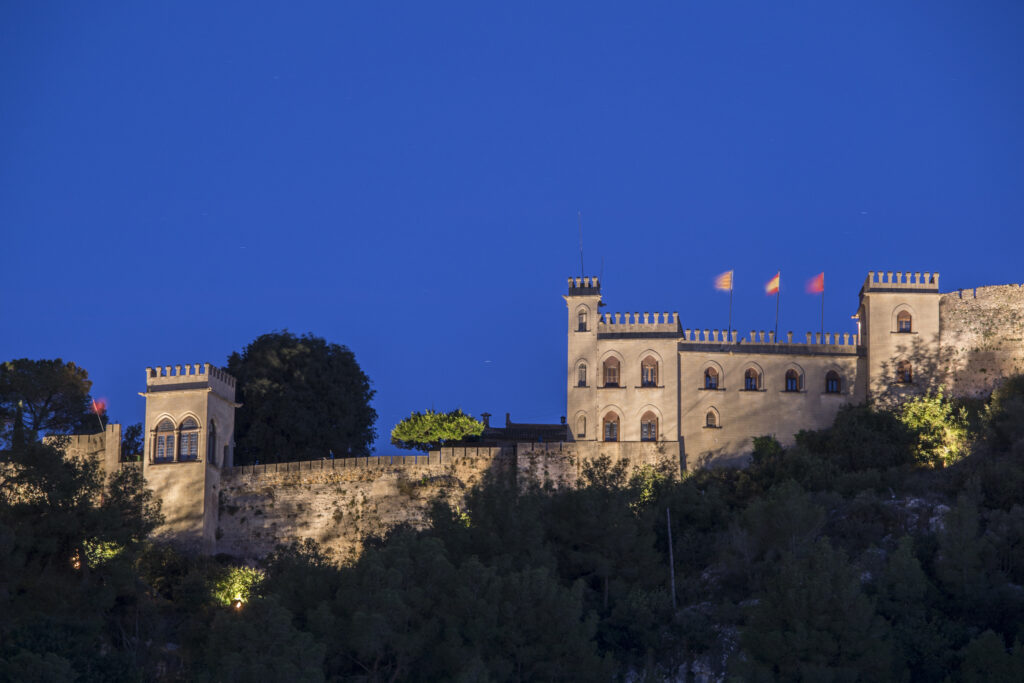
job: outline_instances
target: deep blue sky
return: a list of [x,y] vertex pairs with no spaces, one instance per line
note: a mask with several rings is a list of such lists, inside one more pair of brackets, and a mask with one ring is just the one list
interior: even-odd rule
[[61,357],[85,366],[116,420],[141,421],[146,365],[225,361],[229,354],[271,329],[309,332],[350,347],[377,389],[378,450],[388,453],[387,432],[413,409],[460,407],[520,421],[555,421],[565,412],[565,277],[580,274],[576,211],[583,211],[586,271],[604,274],[604,297],[611,311],[678,310],[686,327],[725,327],[728,296],[711,288],[716,273],[736,269],[735,328],[771,328],[775,303],[761,287],[778,270],[783,271],[782,329],[801,333],[819,328],[818,298],[802,293],[805,279],[826,271],[826,328],[846,333],[867,270],[940,270],[942,289],[1024,281],[1024,2],[863,2],[461,3],[247,2],[5,2],[0,13],[0,359]]

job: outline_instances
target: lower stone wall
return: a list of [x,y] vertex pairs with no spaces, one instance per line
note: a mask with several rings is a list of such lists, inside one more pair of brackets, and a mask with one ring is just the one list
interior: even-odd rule
[[243,558],[258,558],[267,555],[278,544],[312,537],[340,561],[357,555],[364,539],[385,534],[392,527],[404,523],[420,529],[426,524],[430,503],[439,496],[454,506],[462,504],[466,490],[481,481],[486,474],[509,478],[514,471],[514,450],[509,447],[450,448],[424,456],[377,457],[298,462],[230,468],[223,471],[218,494],[218,520],[216,534],[216,552]]
[[558,487],[577,484],[584,462],[606,455],[614,462],[626,459],[630,473],[634,467],[646,465],[666,467],[680,472],[679,442],[586,442],[542,444],[522,443],[515,446],[448,448],[422,456],[377,457],[285,463],[231,468],[222,470],[217,495],[216,552],[246,559],[265,557],[278,544],[310,538],[316,540],[339,561],[356,557],[367,538],[382,535],[400,523],[423,529],[432,501],[440,497],[454,507],[464,505],[466,491],[490,475],[509,485],[548,484]]
[[1000,285],[961,290],[942,295],[940,299],[940,329],[941,349],[947,386],[955,396],[983,397],[988,395],[1003,378],[1024,372],[1024,285]]

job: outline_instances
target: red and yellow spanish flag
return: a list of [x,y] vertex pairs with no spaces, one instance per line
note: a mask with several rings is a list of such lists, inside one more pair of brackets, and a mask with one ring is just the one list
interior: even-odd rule
[[733,270],[725,272],[716,277],[715,282],[715,289],[723,291],[732,291],[733,287]]
[[98,398],[92,400],[92,404],[93,412],[97,415],[101,415],[106,412],[107,406],[107,402],[105,398]]
[[780,271],[774,277],[769,280],[765,287],[766,294],[777,294],[780,289]]
[[822,272],[807,282],[807,287],[806,289],[808,293],[823,293],[824,289],[824,273]]

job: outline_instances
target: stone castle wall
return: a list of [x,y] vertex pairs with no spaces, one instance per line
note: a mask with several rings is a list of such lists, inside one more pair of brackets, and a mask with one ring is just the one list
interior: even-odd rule
[[627,459],[629,472],[636,466],[664,464],[679,469],[679,456],[677,443],[591,443],[533,444],[499,447],[454,447],[418,456],[390,456],[298,462],[238,467],[223,470],[219,483],[216,551],[245,559],[266,556],[278,544],[312,537],[340,561],[357,555],[365,539],[381,535],[401,523],[420,529],[426,526],[431,502],[440,497],[454,507],[464,507],[466,492],[490,474],[509,485],[525,486],[530,482],[560,486],[575,485],[585,460],[607,455],[614,461]]
[[966,289],[941,295],[939,307],[941,355],[946,384],[955,396],[984,397],[1004,378],[1013,374],[1024,373],[1024,285],[1003,285]]

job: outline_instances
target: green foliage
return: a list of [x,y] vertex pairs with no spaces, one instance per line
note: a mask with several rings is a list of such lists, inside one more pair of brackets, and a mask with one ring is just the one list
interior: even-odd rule
[[391,443],[403,449],[425,451],[436,450],[447,443],[481,435],[484,428],[483,424],[472,417],[463,413],[460,408],[446,413],[441,413],[429,410],[424,413],[414,412],[408,417],[399,422],[391,431]]
[[968,417],[966,408],[957,408],[951,400],[943,396],[941,388],[938,392],[909,400],[900,407],[898,413],[899,421],[916,435],[915,458],[916,463],[936,466],[948,466],[962,459],[968,453]]
[[806,448],[811,452],[827,456],[840,469],[846,471],[857,471],[874,468],[896,467],[914,462],[914,455],[917,442],[915,433],[908,428],[891,411],[877,410],[865,404],[843,406],[838,412],[832,426],[824,430],[799,432],[796,436],[797,444]]
[[236,379],[241,407],[236,412],[236,464],[325,458],[332,453],[337,457],[366,455],[375,436],[374,423],[377,415],[370,405],[374,392],[350,349],[309,334],[299,337],[284,330],[259,336],[240,353],[233,353],[228,360],[228,370]]
[[245,566],[234,566],[229,568],[215,581],[212,592],[214,599],[221,605],[239,608],[258,595],[259,588],[265,577],[265,572],[259,569]]
[[984,433],[986,440],[994,451],[1005,452],[1013,451],[1016,455],[1024,456],[1024,403],[1024,375],[1017,375],[1006,380],[994,391],[983,414]]
[[[90,433],[97,431],[99,426],[96,415],[92,413],[89,392],[92,384],[85,370],[70,362],[66,363],[60,359],[46,360],[33,360],[24,358],[0,363],[0,424],[15,423],[13,419],[19,407],[23,412],[24,427],[32,439],[51,434]],[[11,436],[9,429],[0,438],[10,440]]]

